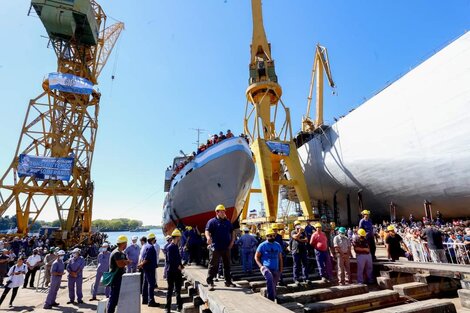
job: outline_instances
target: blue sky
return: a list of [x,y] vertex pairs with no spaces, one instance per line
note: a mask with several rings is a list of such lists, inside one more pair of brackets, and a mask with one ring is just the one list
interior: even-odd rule
[[[126,29],[100,78],[98,88],[102,93],[98,135],[92,172],[95,183],[94,218],[128,217],[144,220],[146,224],[160,223],[164,194],[163,189],[164,171],[181,149],[188,152],[195,149],[196,133],[191,129],[199,127],[214,133],[229,128],[238,135],[242,129],[248,73],[249,51],[252,31],[250,2],[246,0],[164,0],[115,1],[107,0],[100,2],[108,16],[124,21]],[[300,120],[305,111],[315,43],[319,42],[328,48],[333,76],[338,87],[335,97],[327,89],[325,115],[326,122],[333,122],[333,117],[345,114],[391,82],[470,29],[470,0],[450,1],[297,1],[266,0],[263,4],[265,26],[283,93],[283,102],[290,107],[294,131],[300,130]],[[42,81],[47,74],[56,70],[56,59],[53,50],[47,47],[46,33],[39,19],[27,16],[29,2],[24,0],[0,1],[0,126],[0,175],[5,171],[13,157],[28,101],[40,94]],[[55,220],[55,212],[43,212],[40,219]]]

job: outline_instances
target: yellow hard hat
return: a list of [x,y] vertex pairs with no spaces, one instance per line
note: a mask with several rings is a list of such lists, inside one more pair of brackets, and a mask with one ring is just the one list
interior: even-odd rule
[[363,215],[370,215],[370,211],[368,210],[364,210],[360,213]]
[[266,231],[266,235],[275,235],[275,233],[273,229],[271,228],[270,228]]
[[192,230],[192,227],[190,226],[186,226],[185,229],[188,230]]
[[173,237],[181,237],[181,233],[179,229],[175,229],[175,231],[174,229],[171,235]]
[[336,226],[335,222],[330,222],[330,226],[333,228],[337,227]]
[[294,226],[300,225],[302,223],[298,220],[294,221]]
[[395,229],[396,228],[392,225],[389,225],[387,228],[388,231],[394,231]]
[[226,210],[224,205],[223,204],[219,204],[215,209],[216,213],[218,211],[224,211]]
[[154,233],[150,233],[149,235],[148,233],[147,239],[151,240],[149,239],[155,239],[156,237]]
[[358,235],[364,237],[367,235],[366,231],[365,230],[361,228],[361,229],[358,230]]
[[321,223],[317,223],[313,226],[316,228],[322,228],[322,224]]
[[118,236],[117,240],[117,244],[126,243],[128,242],[128,238],[124,235],[119,235],[121,236]]

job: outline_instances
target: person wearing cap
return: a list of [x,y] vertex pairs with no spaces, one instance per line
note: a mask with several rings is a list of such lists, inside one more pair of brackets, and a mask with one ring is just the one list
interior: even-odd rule
[[312,235],[310,239],[310,244],[315,250],[315,254],[316,260],[320,275],[324,281],[329,281],[333,279],[331,264],[330,254],[328,246],[328,239],[326,234],[322,230],[322,224],[318,223],[315,225],[316,231]]
[[298,284],[303,281],[308,281],[309,275],[308,270],[307,247],[308,243],[308,239],[302,226],[299,220],[294,222],[294,229],[290,235],[289,247],[293,257],[293,275],[294,281]]
[[137,243],[138,237],[136,236],[131,237],[132,244],[128,245],[125,251],[127,258],[132,261],[127,267],[127,273],[133,273],[137,272],[137,266],[139,259],[140,252],[140,248],[138,244]]
[[58,291],[61,283],[62,277],[65,273],[65,265],[63,261],[65,253],[62,249],[57,252],[57,259],[52,263],[51,270],[51,281],[47,297],[43,309],[52,309],[53,306],[57,306],[60,305],[56,301]]
[[117,239],[117,246],[112,252],[110,256],[110,272],[116,272],[112,281],[110,285],[111,291],[108,303],[107,312],[110,313],[114,313],[119,300],[119,295],[121,286],[122,278],[126,270],[126,266],[132,262],[131,260],[128,260],[124,252],[127,246],[127,242],[128,240],[126,236],[120,235]]
[[358,236],[353,242],[354,250],[356,254],[357,266],[357,283],[361,284],[364,283],[364,271],[366,272],[367,278],[367,283],[372,284],[374,283],[372,258],[370,253],[369,242],[366,237],[368,233],[362,228],[358,230]]
[[375,237],[373,224],[370,218],[370,211],[368,210],[363,210],[361,213],[363,216],[359,223],[359,228],[365,230],[367,235],[366,238],[368,240],[370,251],[371,256],[374,262],[375,260],[376,262],[376,255],[375,257],[376,250]]
[[83,270],[86,264],[85,259],[80,255],[81,251],[79,248],[75,248],[72,252],[72,256],[69,260],[66,268],[68,272],[68,282],[69,300],[67,304],[75,304],[75,294],[77,297],[77,303],[83,303],[83,294],[82,290],[83,278]]
[[57,259],[57,256],[53,248],[51,248],[44,258],[45,270],[44,280],[44,284],[47,288],[49,286],[51,277],[51,270],[53,262]]
[[[396,234],[394,225],[390,225],[387,227],[388,233],[388,235],[385,241],[385,243],[388,259],[393,262],[399,259],[399,257],[408,257],[409,253],[408,249],[404,243],[402,237],[398,234]],[[406,251],[402,249],[402,246],[406,247]]]
[[351,276],[350,264],[351,250],[351,243],[349,239],[346,235],[346,231],[345,227],[339,227],[338,231],[338,235],[334,236],[333,242],[334,248],[336,252],[337,268],[338,280],[341,285],[349,284],[352,283]]
[[[93,286],[92,297],[89,301],[96,301],[97,299],[96,297],[103,273],[109,271],[110,252],[108,251],[109,245],[108,243],[104,242],[99,250],[99,254],[97,258],[97,262],[98,262],[96,274],[95,278],[95,282]],[[105,294],[106,298],[109,298],[110,292],[110,288],[109,286],[105,286]]]
[[176,298],[177,306],[177,310],[181,312],[183,303],[181,298],[182,276],[182,271],[184,268],[178,246],[178,244],[181,238],[181,232],[176,228],[171,235],[171,241],[164,247],[165,253],[165,268],[164,272],[167,279],[168,286],[166,298],[165,312],[171,312],[171,307],[173,292],[174,292]]
[[28,282],[29,280],[29,284],[30,288],[34,288],[34,284],[35,278],[36,273],[40,267],[41,263],[42,260],[40,255],[39,254],[37,249],[34,249],[32,255],[27,258],[26,262],[27,268],[28,266],[28,271],[26,274],[23,285],[23,288],[27,288]]
[[150,233],[147,237],[147,242],[143,248],[142,257],[137,267],[143,269],[144,275],[144,282],[142,288],[142,304],[146,304],[150,307],[157,307],[160,305],[155,302],[154,291],[156,283],[156,278],[155,273],[157,266],[157,258],[156,251],[154,245],[155,240],[156,242],[156,237],[154,233]]
[[3,248],[0,257],[0,287],[3,287],[4,285],[4,277],[7,276],[8,270],[8,265],[10,258],[8,254],[8,250]]
[[262,274],[266,280],[267,298],[273,301],[276,299],[276,287],[281,275],[283,268],[282,248],[279,243],[275,241],[275,233],[272,228],[267,230],[266,235],[266,241],[262,242],[258,247],[256,251],[255,258],[256,262],[259,267]]
[[3,293],[0,299],[0,305],[2,304],[10,290],[12,290],[12,295],[10,299],[9,306],[11,309],[13,306],[13,302],[17,294],[19,288],[23,283],[25,275],[28,271],[27,267],[24,263],[24,258],[20,257],[17,261],[16,265],[13,266],[9,269],[8,274],[9,279],[6,285]]
[[239,246],[241,250],[242,262],[242,268],[243,272],[251,274],[253,269],[253,262],[255,250],[258,243],[256,239],[249,233],[249,229],[246,226],[241,230],[245,233],[235,242]]
[[234,229],[232,223],[228,220],[226,215],[225,206],[220,204],[215,208],[216,216],[207,222],[205,230],[205,234],[207,238],[207,244],[211,246],[212,253],[210,256],[208,274],[206,281],[210,285],[210,289],[214,289],[214,278],[218,272],[219,262],[221,258],[223,262],[225,283],[227,287],[235,287],[231,279],[230,266],[230,251],[234,244],[235,238]]

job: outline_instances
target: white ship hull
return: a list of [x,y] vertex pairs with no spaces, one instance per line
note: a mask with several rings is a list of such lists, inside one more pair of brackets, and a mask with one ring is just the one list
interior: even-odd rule
[[444,217],[459,217],[470,216],[470,31],[424,62],[326,130],[324,135],[318,135],[298,149],[305,173],[310,195],[314,201],[325,201],[332,209],[335,195],[341,223],[348,223],[347,195],[350,194],[350,220],[355,224],[359,216],[358,191],[362,191],[364,207],[371,210],[376,222],[381,218],[389,218],[390,202],[397,204],[397,218],[413,213],[417,216],[424,216],[424,200],[432,202],[433,212],[440,210]]

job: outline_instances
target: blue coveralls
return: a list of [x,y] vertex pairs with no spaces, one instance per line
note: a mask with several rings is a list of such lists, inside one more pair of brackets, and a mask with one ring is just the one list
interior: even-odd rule
[[63,273],[65,269],[65,265],[61,259],[58,259],[53,262],[51,269],[51,276],[51,280],[47,297],[45,303],[44,308],[51,308],[52,306],[56,301],[58,291],[60,287],[62,276],[58,276],[52,275],[53,272]]
[[[82,271],[85,266],[85,260],[81,255],[77,258],[71,258],[67,266],[67,271],[69,271],[68,280],[69,298],[72,303],[75,299],[75,286],[76,288],[77,301],[82,301],[83,295],[82,291],[83,275]],[[72,277],[69,272],[77,272],[77,277]]]
[[244,272],[251,272],[253,268],[254,253],[258,243],[256,239],[251,235],[247,233],[243,235],[237,240],[237,244],[241,247],[242,263],[242,267]]
[[[98,263],[97,271],[93,290],[92,297],[92,298],[96,298],[97,293],[99,285],[100,285],[101,278],[104,272],[108,272],[109,270],[109,266],[110,254],[107,250],[106,252],[102,252],[99,254],[97,259]],[[105,290],[105,294],[107,298],[109,298],[110,292],[110,287],[106,285]]]
[[373,262],[376,258],[375,253],[376,253],[376,249],[374,231],[373,224],[370,218],[366,221],[364,218],[360,220],[359,224],[359,228],[363,228],[366,231],[367,235],[366,237],[369,244],[370,252]]
[[137,272],[137,268],[140,252],[140,247],[136,244],[131,244],[126,248],[125,253],[126,254],[128,259],[132,261],[132,263],[127,265],[127,273],[133,273]]
[[146,243],[142,249],[144,249],[142,256],[142,261],[147,260],[143,267],[144,275],[144,283],[142,289],[142,298],[144,304],[155,303],[154,293],[154,289],[156,284],[156,279],[155,272],[157,265],[157,260],[155,247],[151,243]]

